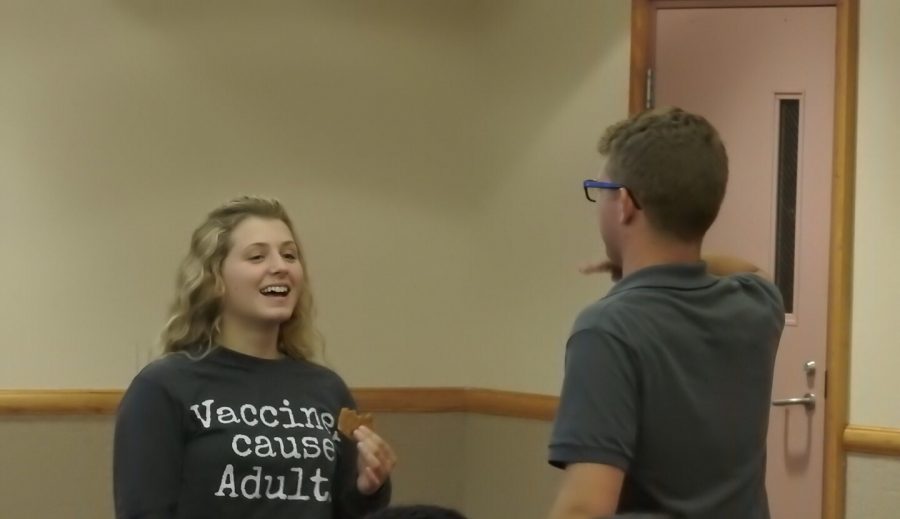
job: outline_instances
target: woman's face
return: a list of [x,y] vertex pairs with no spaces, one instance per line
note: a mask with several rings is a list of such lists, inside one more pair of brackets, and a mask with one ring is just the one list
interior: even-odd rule
[[225,289],[223,297],[223,317],[237,324],[242,323],[249,326],[278,325],[290,319],[296,307],[303,280],[303,270],[300,262],[299,249],[288,226],[280,220],[248,217],[234,228],[231,235],[231,247],[222,265],[222,275]]

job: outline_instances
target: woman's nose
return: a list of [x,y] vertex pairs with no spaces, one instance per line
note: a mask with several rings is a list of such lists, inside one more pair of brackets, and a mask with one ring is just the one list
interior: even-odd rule
[[278,254],[274,254],[271,258],[269,262],[269,270],[274,273],[284,271],[286,268],[286,261]]

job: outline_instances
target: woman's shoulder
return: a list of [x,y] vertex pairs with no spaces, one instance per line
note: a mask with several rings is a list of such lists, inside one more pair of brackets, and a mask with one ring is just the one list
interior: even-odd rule
[[352,401],[352,395],[349,387],[345,381],[337,371],[331,367],[312,360],[295,360],[290,363],[296,370],[290,378],[299,386],[308,388],[315,387],[317,392],[326,393],[336,395],[344,402]]
[[296,369],[303,372],[305,376],[312,376],[321,381],[343,387],[346,387],[346,383],[336,370],[331,367],[316,360],[309,360],[303,359],[291,361]]
[[200,358],[187,351],[179,352],[165,353],[150,362],[141,369],[136,378],[139,378],[160,383],[169,380],[181,374],[187,374],[191,368]]

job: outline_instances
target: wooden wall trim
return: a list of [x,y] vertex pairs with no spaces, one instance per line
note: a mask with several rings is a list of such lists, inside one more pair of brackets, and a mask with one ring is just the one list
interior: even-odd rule
[[466,411],[470,413],[486,415],[509,417],[548,421],[552,421],[555,417],[559,399],[555,396],[487,389],[470,388],[465,391],[466,399]]
[[466,395],[467,389],[459,387],[427,388],[405,387],[407,388],[354,388],[352,392],[359,408],[367,412],[425,413],[435,413],[466,412]]
[[629,103],[628,108],[629,114],[633,115],[645,110],[646,82],[647,69],[652,66],[651,53],[653,46],[651,39],[655,33],[651,25],[654,20],[650,5],[650,0],[632,0],[631,19],[631,45],[629,95]]
[[[94,390],[72,389],[70,390],[0,390],[0,416],[47,415],[65,416],[74,415],[111,415],[115,413],[123,394],[123,390]],[[372,412],[428,413],[461,412],[466,410],[466,388],[357,388],[352,391],[359,407]]]
[[[352,390],[360,409],[370,412],[391,413],[446,413],[457,412],[545,421],[553,421],[558,403],[558,396],[478,388],[450,387],[436,388],[406,387],[402,388],[356,388]],[[119,390],[74,390],[0,390],[0,416],[70,416],[111,415],[115,413],[123,392]],[[858,425],[849,425],[842,431],[841,442],[846,451],[900,457],[900,428],[894,428]]]
[[[414,413],[436,413],[463,412],[551,421],[555,414],[558,398],[554,396],[487,389],[455,387],[432,388],[414,387],[399,388],[356,388],[352,391],[360,409],[371,412]],[[121,390],[73,390],[0,390],[0,416],[19,415],[111,415],[115,413],[123,393]]]
[[74,389],[72,390],[0,390],[0,416],[43,415],[65,416],[72,415],[107,415],[114,414],[123,393],[121,390],[88,390]]
[[875,454],[889,456],[896,456],[900,457],[900,429],[880,427],[853,425],[849,425],[845,430],[843,436],[843,442],[845,447],[848,452]]
[[804,7],[827,6],[835,6],[841,0],[652,0],[657,8],[663,9],[717,8],[764,7]]
[[827,325],[825,424],[823,472],[823,519],[844,519],[846,512],[846,447],[845,434],[849,420],[850,358],[851,348],[852,298],[856,153],[859,9],[859,0],[839,0],[837,7],[833,165],[832,194],[832,220],[830,225],[829,278]]

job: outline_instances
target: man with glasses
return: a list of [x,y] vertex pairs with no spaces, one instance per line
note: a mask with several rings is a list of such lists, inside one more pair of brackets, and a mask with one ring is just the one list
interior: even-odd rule
[[734,258],[700,256],[703,237],[717,216],[726,188],[729,167],[726,152],[717,132],[704,118],[676,108],[643,113],[609,127],[600,144],[600,152],[608,159],[601,177],[583,182],[586,198],[597,205],[598,222],[608,259],[586,271],[609,271],[617,282],[606,296],[584,309],[576,319],[567,343],[565,378],[549,450],[549,463],[566,470],[552,514],[551,519],[587,519],[631,512],[665,513],[690,519],[767,519],[769,515],[765,486],[766,436],[775,356],[784,324],[784,308],[779,290],[758,267]]

